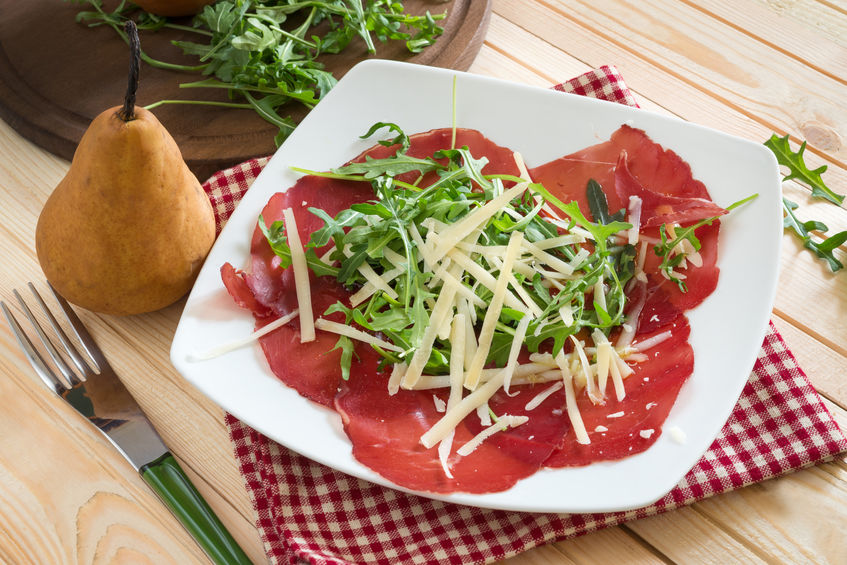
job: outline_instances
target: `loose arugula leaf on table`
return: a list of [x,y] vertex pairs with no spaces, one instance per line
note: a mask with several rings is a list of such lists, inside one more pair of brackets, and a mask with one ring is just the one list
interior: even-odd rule
[[837,205],[842,205],[845,196],[836,193],[827,186],[820,175],[826,171],[828,166],[824,165],[814,170],[809,170],[805,163],[803,155],[807,144],[804,140],[797,152],[792,152],[789,143],[789,136],[779,137],[773,133],[771,137],[764,143],[775,155],[779,164],[785,166],[789,169],[789,174],[783,177],[783,181],[795,179],[810,187],[813,196],[823,198]]
[[[845,196],[834,192],[824,182],[821,175],[828,169],[826,165],[810,171],[805,163],[803,155],[807,144],[804,140],[797,152],[792,152],[788,140],[789,136],[780,137],[774,134],[764,143],[775,155],[779,164],[789,168],[789,174],[783,177],[783,181],[794,179],[812,189],[812,196],[824,199],[841,207]],[[828,232],[828,227],[823,222],[812,220],[803,222],[797,218],[795,211],[799,205],[783,197],[784,227],[791,230],[802,242],[805,247],[827,262],[831,270],[835,272],[843,268],[843,263],[836,258],[833,251],[847,242],[847,230],[835,234],[820,241],[815,240],[811,232],[816,231],[823,233]]]
[[783,210],[785,214],[783,224],[786,229],[791,229],[802,241],[805,247],[827,262],[831,270],[835,272],[845,267],[834,255],[834,249],[847,242],[847,230],[837,233],[830,237],[818,242],[812,238],[811,231],[827,232],[829,228],[821,222],[812,220],[812,221],[801,222],[796,216],[794,211],[798,208],[797,204],[783,197]]
[[209,78],[181,83],[180,88],[224,88],[230,93],[231,102],[207,100],[162,100],[147,106],[147,110],[163,104],[197,104],[252,109],[279,129],[274,141],[279,145],[296,126],[291,116],[284,116],[284,107],[293,101],[311,109],[334,87],[336,80],[317,58],[324,53],[339,53],[358,37],[364,42],[370,54],[376,51],[374,41],[404,41],[408,50],[414,54],[434,43],[444,30],[438,23],[446,17],[446,13],[415,16],[405,13],[402,3],[392,0],[327,0],[323,1],[259,0],[221,0],[204,8],[188,27],[170,19],[146,13],[125,0],[108,12],[101,0],[71,0],[78,4],[87,4],[92,9],[80,11],[76,20],[91,27],[105,25],[111,27],[127,42],[122,28],[126,19],[135,18],[139,30],[156,31],[167,28],[189,32],[197,36],[199,40],[171,42],[185,54],[198,57],[197,65],[182,65],[154,59],[142,51],[141,59],[154,67],[200,74]]

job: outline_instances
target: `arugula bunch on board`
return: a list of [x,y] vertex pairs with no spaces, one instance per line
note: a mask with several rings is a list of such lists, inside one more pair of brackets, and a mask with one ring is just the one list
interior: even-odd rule
[[253,109],[263,118],[280,129],[274,139],[278,146],[297,126],[290,116],[282,115],[282,107],[292,101],[313,108],[337,82],[318,60],[319,55],[339,53],[355,40],[363,40],[369,53],[376,52],[374,41],[405,41],[408,51],[416,53],[433,44],[444,31],[438,24],[447,14],[413,16],[405,12],[401,2],[390,0],[325,0],[221,0],[204,8],[193,20],[190,26],[179,24],[167,18],[143,12],[126,0],[122,0],[114,10],[108,12],[103,6],[103,0],[73,0],[90,6],[92,10],[79,12],[76,20],[90,26],[109,25],[126,41],[123,25],[126,20],[137,15],[137,27],[142,30],[174,29],[195,33],[199,40],[172,42],[186,54],[198,57],[198,65],[179,65],[157,60],[142,52],[142,60],[155,67],[201,74],[205,79],[181,84],[180,88],[215,88],[228,90],[231,102],[204,100],[163,100],[150,105],[148,109],[164,104],[191,104]]
[[[827,169],[826,165],[813,170],[808,169],[803,156],[807,143],[803,141],[798,151],[792,151],[789,142],[789,136],[780,137],[773,133],[771,137],[764,143],[775,155],[779,164],[788,168],[789,174],[783,177],[783,181],[793,179],[811,188],[813,197],[821,198],[841,207],[846,196],[836,193],[826,186],[821,176]],[[816,231],[824,234],[829,228],[822,222],[813,220],[807,221],[799,220],[795,212],[799,205],[783,197],[784,227],[790,230],[803,241],[803,245],[827,263],[832,271],[836,272],[845,266],[835,256],[833,251],[847,241],[847,229],[820,240],[814,238],[812,232]]]

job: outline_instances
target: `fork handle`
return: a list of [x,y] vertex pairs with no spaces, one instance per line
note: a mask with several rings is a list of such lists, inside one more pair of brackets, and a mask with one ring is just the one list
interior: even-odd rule
[[196,489],[169,451],[157,459],[143,466],[139,470],[142,477],[160,497],[213,562],[222,565],[239,564],[250,565],[251,562]]

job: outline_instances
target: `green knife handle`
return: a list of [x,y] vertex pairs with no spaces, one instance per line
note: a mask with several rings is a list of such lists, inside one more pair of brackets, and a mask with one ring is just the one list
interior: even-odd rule
[[250,561],[196,489],[172,455],[166,452],[164,455],[142,467],[139,471],[142,477],[160,497],[202,548],[213,562],[222,565],[244,564],[249,565]]

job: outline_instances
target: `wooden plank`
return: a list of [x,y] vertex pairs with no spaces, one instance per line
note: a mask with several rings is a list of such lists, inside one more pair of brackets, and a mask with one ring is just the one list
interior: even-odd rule
[[844,16],[847,12],[843,2],[836,0],[793,0],[789,2],[774,0],[757,0],[757,3],[769,10],[787,18],[787,22],[792,22],[791,27],[795,28],[800,24],[818,34],[818,38],[823,37],[828,41],[847,47],[847,20]]
[[[807,65],[837,81],[844,83],[847,76],[847,42],[837,32],[847,35],[847,28],[836,29],[841,20],[837,15],[837,10],[818,2],[800,2],[782,3],[747,0],[736,1],[732,4],[718,0],[685,0],[686,4],[708,17],[717,19],[736,30],[737,34],[750,36],[776,50]],[[805,4],[803,12],[819,16],[828,12],[830,17],[825,19],[818,17],[801,25],[802,20],[797,17],[791,7]],[[836,23],[826,27],[826,20]]]
[[847,358],[843,355],[828,347],[787,320],[779,316],[774,316],[772,320],[802,368],[818,392],[843,409],[847,409],[847,381],[844,377],[847,372]]
[[667,513],[642,519],[630,523],[626,526],[633,530],[648,543],[660,549],[672,563],[701,563],[750,564],[763,563],[765,559],[733,537],[731,531],[717,527],[714,523],[706,519],[692,507],[683,507]]
[[765,555],[768,562],[795,563],[847,563],[847,548],[831,525],[847,523],[847,473],[832,463],[825,467],[817,467],[777,480],[770,480],[705,501],[697,507],[697,512],[727,531],[731,532],[746,545]]
[[[618,13],[617,19],[628,10],[614,11],[617,4],[608,2],[589,6],[571,6],[560,2],[495,0],[494,12],[525,29],[532,29],[535,35],[561,50],[593,67],[615,63],[633,90],[684,119],[755,141],[765,141],[775,129],[779,133],[790,132],[797,140],[803,134],[793,125],[803,120],[793,118],[809,111],[802,84],[782,84],[783,77],[766,76],[755,79],[763,81],[762,89],[771,88],[782,96],[773,103],[777,106],[789,108],[790,115],[783,124],[772,123],[744,112],[741,106],[730,103],[724,95],[745,100],[744,96],[707,90],[701,82],[699,76],[688,69],[685,63],[678,63],[679,56],[668,55],[665,59],[651,59],[637,41],[651,43],[651,37],[664,31],[663,27],[637,30],[618,36],[613,33],[615,28],[606,11]],[[807,156],[811,168],[824,164],[838,164],[837,155],[821,156],[814,147],[810,147]],[[847,171],[834,167],[828,174],[834,186],[847,186]],[[823,115],[831,122],[846,111],[822,108]],[[731,81],[731,77],[717,76],[719,69],[713,69],[712,82]],[[816,97],[816,103],[835,106],[841,98],[837,96],[828,102]],[[842,119],[832,129],[843,132]],[[695,29],[690,31],[696,39],[703,33]],[[747,58],[754,55],[745,53],[738,56]],[[675,40],[689,41],[680,35]],[[699,44],[695,44],[688,49],[695,50]],[[795,111],[795,103],[800,105]]]

